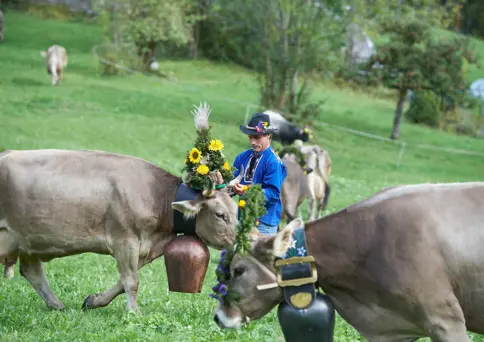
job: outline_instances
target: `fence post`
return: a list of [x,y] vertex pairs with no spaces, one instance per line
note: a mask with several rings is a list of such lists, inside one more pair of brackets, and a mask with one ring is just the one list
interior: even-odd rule
[[402,142],[401,145],[401,146],[397,160],[396,167],[398,168],[400,166],[401,160],[404,154],[406,146],[406,142]]

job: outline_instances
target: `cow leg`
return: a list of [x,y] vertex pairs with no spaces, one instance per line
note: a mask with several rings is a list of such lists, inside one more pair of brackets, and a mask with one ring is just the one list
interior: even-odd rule
[[2,264],[4,264],[4,278],[10,279],[13,278],[14,274],[14,267],[16,263],[18,257],[17,253],[13,253],[9,255],[8,255],[2,260]]
[[137,302],[137,293],[139,285],[138,274],[139,250],[139,246],[129,245],[123,244],[122,247],[115,251],[115,257],[117,261],[117,265],[120,275],[120,279],[127,297],[127,307],[128,311],[134,311],[139,313],[139,310]]
[[43,269],[41,262],[38,258],[31,259],[27,259],[20,257],[20,274],[27,279],[32,286],[36,291],[43,299],[49,308],[58,310],[64,308],[63,304],[55,295],[50,288]]
[[315,220],[315,209],[316,201],[314,197],[310,197],[308,200],[309,212],[309,221],[311,221]]
[[14,273],[14,266],[16,262],[18,256],[17,251],[18,245],[17,247],[17,242],[15,236],[11,234],[9,230],[0,226],[0,256],[2,256],[0,262],[5,266],[4,271],[4,277],[9,279],[13,277]]
[[90,309],[107,306],[109,304],[120,294],[124,293],[124,288],[123,284],[120,279],[112,288],[107,291],[101,293],[97,293],[93,295],[89,295],[84,301],[82,307],[83,310]]
[[302,219],[302,212],[301,207],[298,207],[297,212],[297,217]]

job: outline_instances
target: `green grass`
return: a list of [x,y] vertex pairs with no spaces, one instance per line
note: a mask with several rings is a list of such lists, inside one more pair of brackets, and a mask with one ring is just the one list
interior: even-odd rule
[[[203,61],[163,62],[160,68],[174,73],[178,81],[161,80],[137,75],[118,77],[101,77],[90,48],[101,40],[101,29],[93,25],[43,20],[14,12],[8,12],[4,42],[0,44],[0,147],[15,149],[59,148],[104,150],[143,157],[178,175],[183,165],[184,154],[191,146],[196,136],[191,113],[192,105],[206,99],[213,109],[211,118],[214,136],[223,140],[227,157],[231,160],[247,145],[245,137],[239,133],[238,126],[243,120],[247,103],[257,103],[258,94],[254,76],[240,68]],[[44,265],[51,287],[67,307],[63,312],[50,312],[30,285],[17,273],[12,281],[0,280],[0,341],[282,341],[275,310],[262,319],[238,331],[220,331],[211,320],[217,303],[207,296],[215,280],[214,271],[219,253],[212,251],[211,262],[201,295],[169,293],[163,257],[143,268],[140,273],[139,302],[143,316],[125,314],[125,296],[120,296],[107,307],[87,312],[81,312],[81,304],[87,295],[107,289],[116,282],[118,277],[113,257],[87,254],[54,260]],[[404,123],[402,127],[401,140],[409,143],[398,166],[397,161],[400,150],[398,146],[322,127],[316,130],[317,141],[329,151],[333,164],[333,172],[330,178],[332,193],[329,203],[330,212],[351,204],[389,185],[424,182],[484,180],[484,157],[435,152],[415,147],[419,143],[484,152],[484,141],[450,134]],[[325,122],[383,136],[389,136],[393,117],[394,103],[391,99],[374,98],[364,93],[327,85],[317,85],[315,98],[327,99],[323,117]],[[52,87],[39,52],[54,43],[64,44],[70,55],[64,81],[59,87]],[[334,341],[364,341],[354,329],[338,317]],[[479,337],[472,335],[474,341],[484,341]]]

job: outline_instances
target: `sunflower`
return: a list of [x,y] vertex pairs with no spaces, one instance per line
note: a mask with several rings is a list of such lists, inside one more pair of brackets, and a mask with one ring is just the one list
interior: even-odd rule
[[223,143],[218,139],[214,139],[210,141],[209,150],[214,151],[221,151],[224,147]]
[[206,175],[209,171],[209,168],[205,165],[200,165],[201,166],[198,166],[196,171],[198,171],[196,172],[202,175]]
[[201,157],[201,152],[195,147],[191,149],[189,153],[189,158],[190,162],[194,163],[198,163],[200,161]]
[[230,169],[229,165],[227,161],[225,161],[223,165],[223,168],[226,170],[230,170]]

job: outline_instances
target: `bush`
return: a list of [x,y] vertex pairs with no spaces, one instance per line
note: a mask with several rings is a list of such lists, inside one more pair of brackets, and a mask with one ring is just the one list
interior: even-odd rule
[[430,92],[426,91],[416,91],[413,96],[409,107],[405,114],[405,116],[410,122],[418,124],[424,124],[435,128],[438,124],[440,116],[440,112],[437,99],[436,99],[435,95]]
[[103,68],[103,75],[116,75],[123,74],[132,70],[141,72],[145,70],[145,67],[140,57],[137,55],[134,47],[130,45],[123,45],[117,48],[112,44],[104,44],[97,47],[95,52],[100,59],[100,62]]

